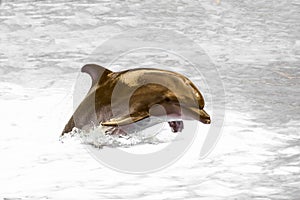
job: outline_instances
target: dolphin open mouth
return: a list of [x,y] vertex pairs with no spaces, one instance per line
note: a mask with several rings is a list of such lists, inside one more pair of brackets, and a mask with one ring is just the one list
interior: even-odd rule
[[186,117],[187,115],[188,117],[199,121],[205,124],[210,124],[211,122],[210,116],[209,115],[205,110],[197,108],[191,107],[186,107],[182,106],[182,111]]
[[150,115],[153,116],[159,117],[166,116],[162,118],[166,119],[170,122],[171,121],[175,121],[179,119],[194,120],[200,121],[201,122],[205,124],[210,124],[211,120],[209,115],[205,110],[197,108],[198,107],[193,106],[183,105],[176,102],[177,103],[158,105],[160,104],[157,104],[151,107],[150,111]]

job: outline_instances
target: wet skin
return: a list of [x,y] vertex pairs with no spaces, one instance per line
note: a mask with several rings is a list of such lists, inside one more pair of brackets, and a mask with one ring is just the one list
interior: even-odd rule
[[181,74],[165,70],[141,68],[117,72],[113,72],[101,66],[92,64],[88,64],[83,67],[81,71],[89,74],[92,79],[92,87],[84,99],[75,111],[71,118],[63,130],[62,135],[71,131],[75,127],[81,129],[88,129],[95,125],[109,126],[109,134],[124,133],[123,128],[151,116],[160,117],[168,121],[170,127],[173,132],[181,132],[184,126],[183,125],[182,119],[192,120],[196,120],[206,124],[210,124],[210,116],[204,110],[204,100],[200,92],[192,82]]

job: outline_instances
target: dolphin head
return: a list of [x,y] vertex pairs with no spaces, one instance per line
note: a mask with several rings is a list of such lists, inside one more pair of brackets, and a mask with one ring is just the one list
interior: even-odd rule
[[165,96],[164,100],[162,104],[166,110],[170,118],[193,119],[201,122],[205,124],[210,124],[211,122],[210,116],[204,109],[205,104],[204,99],[202,95],[195,85],[189,80],[185,78],[185,81],[181,83],[177,83],[175,90],[167,92]]

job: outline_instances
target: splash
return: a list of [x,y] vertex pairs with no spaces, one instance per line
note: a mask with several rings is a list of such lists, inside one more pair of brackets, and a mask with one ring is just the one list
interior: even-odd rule
[[127,148],[138,145],[147,144],[157,145],[163,143],[167,143],[173,141],[177,134],[172,133],[168,130],[162,130],[161,132],[154,134],[148,134],[151,132],[151,128],[142,131],[136,132],[131,133],[126,135],[124,134],[110,134],[106,133],[107,128],[103,126],[97,126],[87,131],[75,128],[69,133],[62,136],[59,141],[64,142],[72,140],[78,141],[79,143],[92,146],[96,148],[102,149],[104,147],[118,148],[117,147]]

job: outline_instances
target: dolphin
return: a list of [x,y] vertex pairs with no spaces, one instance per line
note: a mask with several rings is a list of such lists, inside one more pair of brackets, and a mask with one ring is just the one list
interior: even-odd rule
[[[114,72],[101,66],[94,64],[85,64],[80,71],[89,74],[92,80],[92,85],[90,89],[83,100],[79,105],[66,125],[61,135],[71,132],[74,127],[81,129],[88,129],[94,126],[101,125],[108,128],[108,133],[113,134],[126,133],[124,126],[128,130],[135,124],[150,118],[151,116],[165,120],[167,120],[173,132],[181,132],[184,127],[182,121],[183,119],[200,121],[205,124],[210,124],[210,117],[204,109],[205,102],[203,96],[197,88],[187,77],[175,72],[165,70],[149,68],[143,68],[131,69],[119,72]],[[154,125],[153,122],[145,126],[145,128]]]

